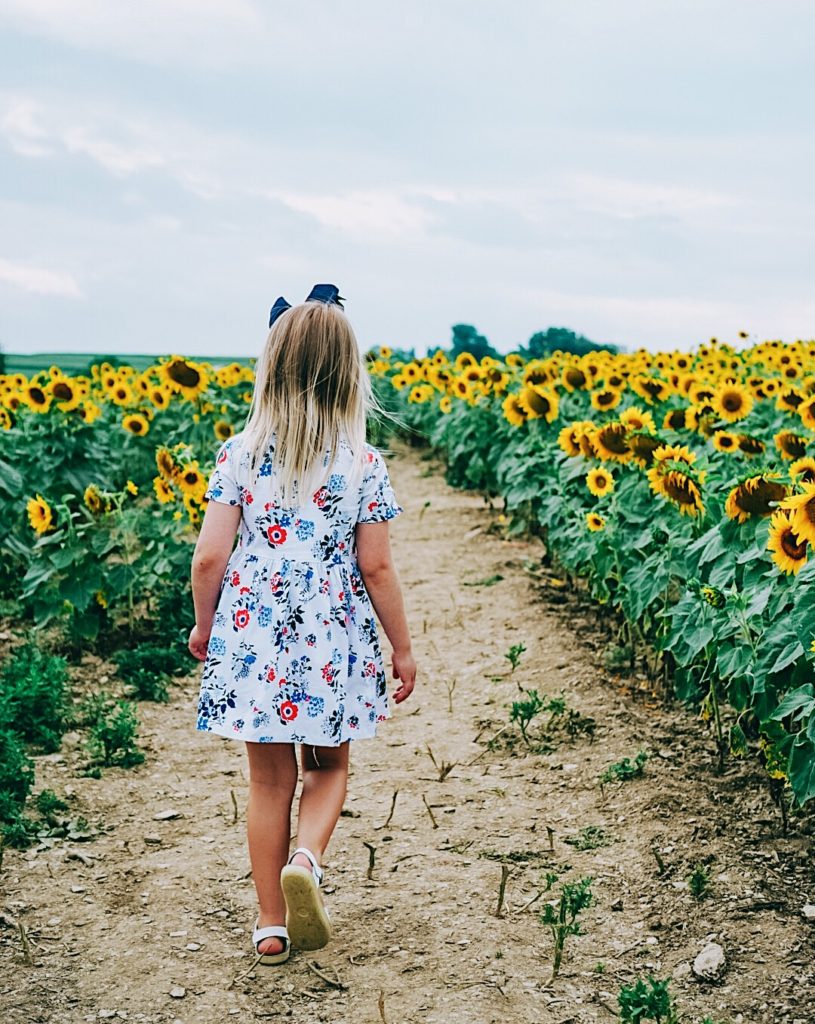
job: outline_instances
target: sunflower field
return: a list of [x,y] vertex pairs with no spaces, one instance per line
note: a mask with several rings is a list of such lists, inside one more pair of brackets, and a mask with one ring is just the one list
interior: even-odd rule
[[[799,806],[815,796],[815,603],[813,595],[815,528],[815,343],[768,342],[740,349],[717,343],[691,353],[553,354],[546,359],[450,357],[443,349],[421,359],[383,347],[367,353],[369,369],[380,404],[391,414],[371,425],[375,444],[397,429],[432,445],[445,458],[449,482],[503,499],[506,534],[533,531],[543,539],[547,557],[563,574],[580,579],[618,625],[620,649],[645,658],[649,673],[711,721],[720,758],[757,753],[778,792],[788,789]],[[235,362],[221,367],[173,355],[144,368],[95,364],[87,375],[68,375],[55,366],[31,375],[0,375],[0,510],[4,517],[0,609],[12,617],[61,631],[68,652],[92,648],[103,654],[157,642],[184,646],[190,618],[189,563],[204,507],[203,495],[218,445],[242,427],[252,395],[253,367]]]
[[624,652],[642,652],[649,673],[711,721],[720,757],[758,753],[776,790],[789,788],[798,806],[815,797],[815,557],[809,557],[815,541],[815,342],[786,344],[772,341],[741,349],[713,342],[692,353],[596,353],[580,357],[561,352],[527,362],[517,354],[477,361],[465,352],[452,361],[442,349],[423,359],[393,360],[386,351],[372,354],[370,365],[380,396],[408,429],[429,441],[445,457],[449,482],[503,499],[507,533],[533,530],[543,538],[548,558],[566,575],[583,579],[594,599],[614,612]]

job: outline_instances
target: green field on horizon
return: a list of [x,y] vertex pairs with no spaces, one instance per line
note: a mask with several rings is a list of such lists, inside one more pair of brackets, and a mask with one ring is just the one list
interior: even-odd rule
[[[29,377],[38,371],[56,365],[67,374],[72,375],[87,373],[91,365],[107,361],[114,365],[130,365],[139,370],[143,370],[161,358],[166,358],[172,353],[152,354],[59,353],[49,352],[28,353],[4,352],[6,373],[22,373]],[[249,362],[249,357],[210,356],[198,356],[188,353],[181,353],[193,360],[218,366],[234,362]]]

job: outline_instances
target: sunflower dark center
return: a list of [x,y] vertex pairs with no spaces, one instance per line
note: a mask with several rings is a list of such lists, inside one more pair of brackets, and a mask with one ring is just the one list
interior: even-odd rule
[[785,554],[796,562],[806,558],[807,548],[807,544],[806,540],[799,542],[796,534],[794,534],[791,528],[787,527],[783,532],[780,540],[781,546]]
[[168,376],[176,383],[183,387],[192,388],[197,386],[201,378],[200,372],[184,361],[177,361],[170,364],[167,369]]
[[787,496],[787,489],[784,485],[762,478],[757,483],[755,487],[749,490],[744,484],[739,489],[736,502],[741,509],[751,515],[765,516],[770,514],[775,510],[770,503],[782,501]]
[[73,392],[70,386],[64,382],[60,381],[53,386],[53,395],[61,400],[70,400],[73,396]]
[[29,389],[29,395],[32,401],[36,404],[46,404],[46,397],[44,392],[41,388],[34,386]]
[[579,369],[574,367],[567,369],[565,376],[566,381],[574,387],[581,387],[585,384],[586,380],[585,374]]
[[627,454],[630,450],[625,438],[625,429],[621,424],[604,428],[601,432],[599,436],[600,443],[607,449],[617,454]]
[[722,402],[724,409],[729,412],[735,412],[740,410],[743,405],[742,397],[737,393],[732,392],[726,394]]

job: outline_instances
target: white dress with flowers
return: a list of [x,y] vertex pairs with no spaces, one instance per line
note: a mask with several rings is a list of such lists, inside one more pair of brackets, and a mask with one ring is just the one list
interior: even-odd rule
[[335,747],[349,739],[373,737],[377,724],[389,716],[386,680],[373,610],[356,561],[355,524],[389,520],[403,511],[397,504],[381,453],[366,444],[364,473],[355,475],[351,448],[341,443],[328,481],[301,507],[284,508],[271,497],[272,449],[253,475],[239,433],[221,445],[205,498],[242,508],[239,541],[226,567],[202,673],[196,728],[244,741],[302,743]]

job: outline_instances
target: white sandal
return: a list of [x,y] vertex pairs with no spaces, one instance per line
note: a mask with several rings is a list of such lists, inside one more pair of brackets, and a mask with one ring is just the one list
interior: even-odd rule
[[[259,963],[264,966],[276,965],[285,962],[289,958],[291,950],[291,943],[286,926],[266,926],[258,929],[258,917],[254,927],[252,939],[256,954],[260,957]],[[284,948],[279,953],[261,953],[257,947],[264,939],[273,938],[282,938],[284,942]]]
[[[305,847],[298,847],[291,855],[287,864],[281,871],[281,885],[287,906],[286,923],[292,945],[303,950],[312,950],[324,947],[331,939],[332,927],[328,911],[323,903],[319,890],[324,874],[312,852]],[[311,863],[311,869],[290,863],[297,854],[303,854]]]

